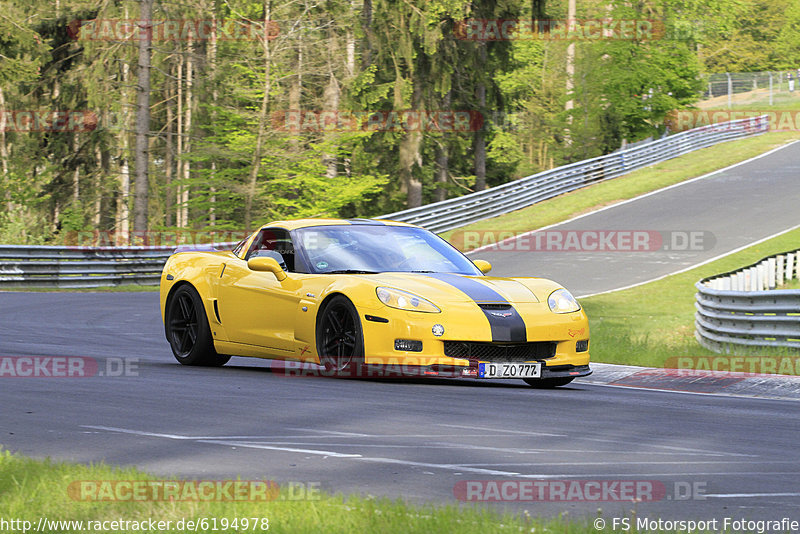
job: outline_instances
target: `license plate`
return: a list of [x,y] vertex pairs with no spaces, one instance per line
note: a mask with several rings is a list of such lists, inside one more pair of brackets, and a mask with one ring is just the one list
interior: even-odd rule
[[541,363],[535,362],[533,363],[479,363],[478,370],[478,378],[541,378]]

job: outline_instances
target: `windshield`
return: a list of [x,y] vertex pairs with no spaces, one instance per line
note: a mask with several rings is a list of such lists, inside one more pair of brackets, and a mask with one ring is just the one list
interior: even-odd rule
[[295,246],[302,255],[311,273],[332,273],[422,272],[444,272],[478,276],[483,274],[464,255],[438,236],[419,228],[382,225],[339,225],[302,228],[291,232]]

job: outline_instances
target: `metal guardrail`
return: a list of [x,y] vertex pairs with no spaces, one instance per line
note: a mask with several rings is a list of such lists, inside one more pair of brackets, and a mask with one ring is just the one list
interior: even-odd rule
[[800,348],[800,289],[774,289],[795,279],[800,279],[800,250],[794,250],[765,258],[744,268],[707,278],[697,282],[695,325],[695,335],[700,344],[717,352],[728,352],[732,346],[744,346]]
[[700,127],[614,153],[559,167],[488,189],[447,200],[377,217],[416,224],[436,233],[454,229],[481,220],[517,210],[577,189],[626,174],[638,169],[725,141],[766,132],[768,128],[768,117],[764,115]]
[[[164,263],[171,254],[177,250],[175,246],[88,247],[78,246],[44,246],[0,245],[0,288],[85,288],[127,285],[158,285]],[[177,247],[179,249],[212,249],[211,245]],[[219,243],[213,247],[233,246],[233,243]]]

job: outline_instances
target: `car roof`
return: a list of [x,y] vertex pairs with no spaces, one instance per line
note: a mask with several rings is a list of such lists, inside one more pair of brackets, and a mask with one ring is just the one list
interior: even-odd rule
[[276,221],[263,225],[261,228],[283,228],[287,230],[318,226],[362,225],[371,226],[395,226],[414,227],[414,225],[396,221],[372,219],[362,219],[358,218],[352,219],[312,218],[304,219]]

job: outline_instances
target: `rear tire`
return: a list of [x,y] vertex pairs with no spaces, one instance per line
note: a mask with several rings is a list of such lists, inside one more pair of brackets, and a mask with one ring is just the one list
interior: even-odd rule
[[215,351],[208,321],[202,301],[198,293],[192,286],[185,284],[176,289],[169,301],[165,314],[166,336],[176,360],[183,365],[198,366],[223,366],[231,357],[226,355],[220,355]]
[[574,380],[574,377],[563,377],[561,378],[555,378],[535,379],[531,378],[527,379],[522,379],[530,386],[537,389],[549,389],[566,385],[570,383]]
[[365,369],[363,334],[362,326],[356,308],[348,298],[342,295],[336,295],[327,301],[319,316],[316,332],[317,351],[322,365],[338,377],[358,377]]

